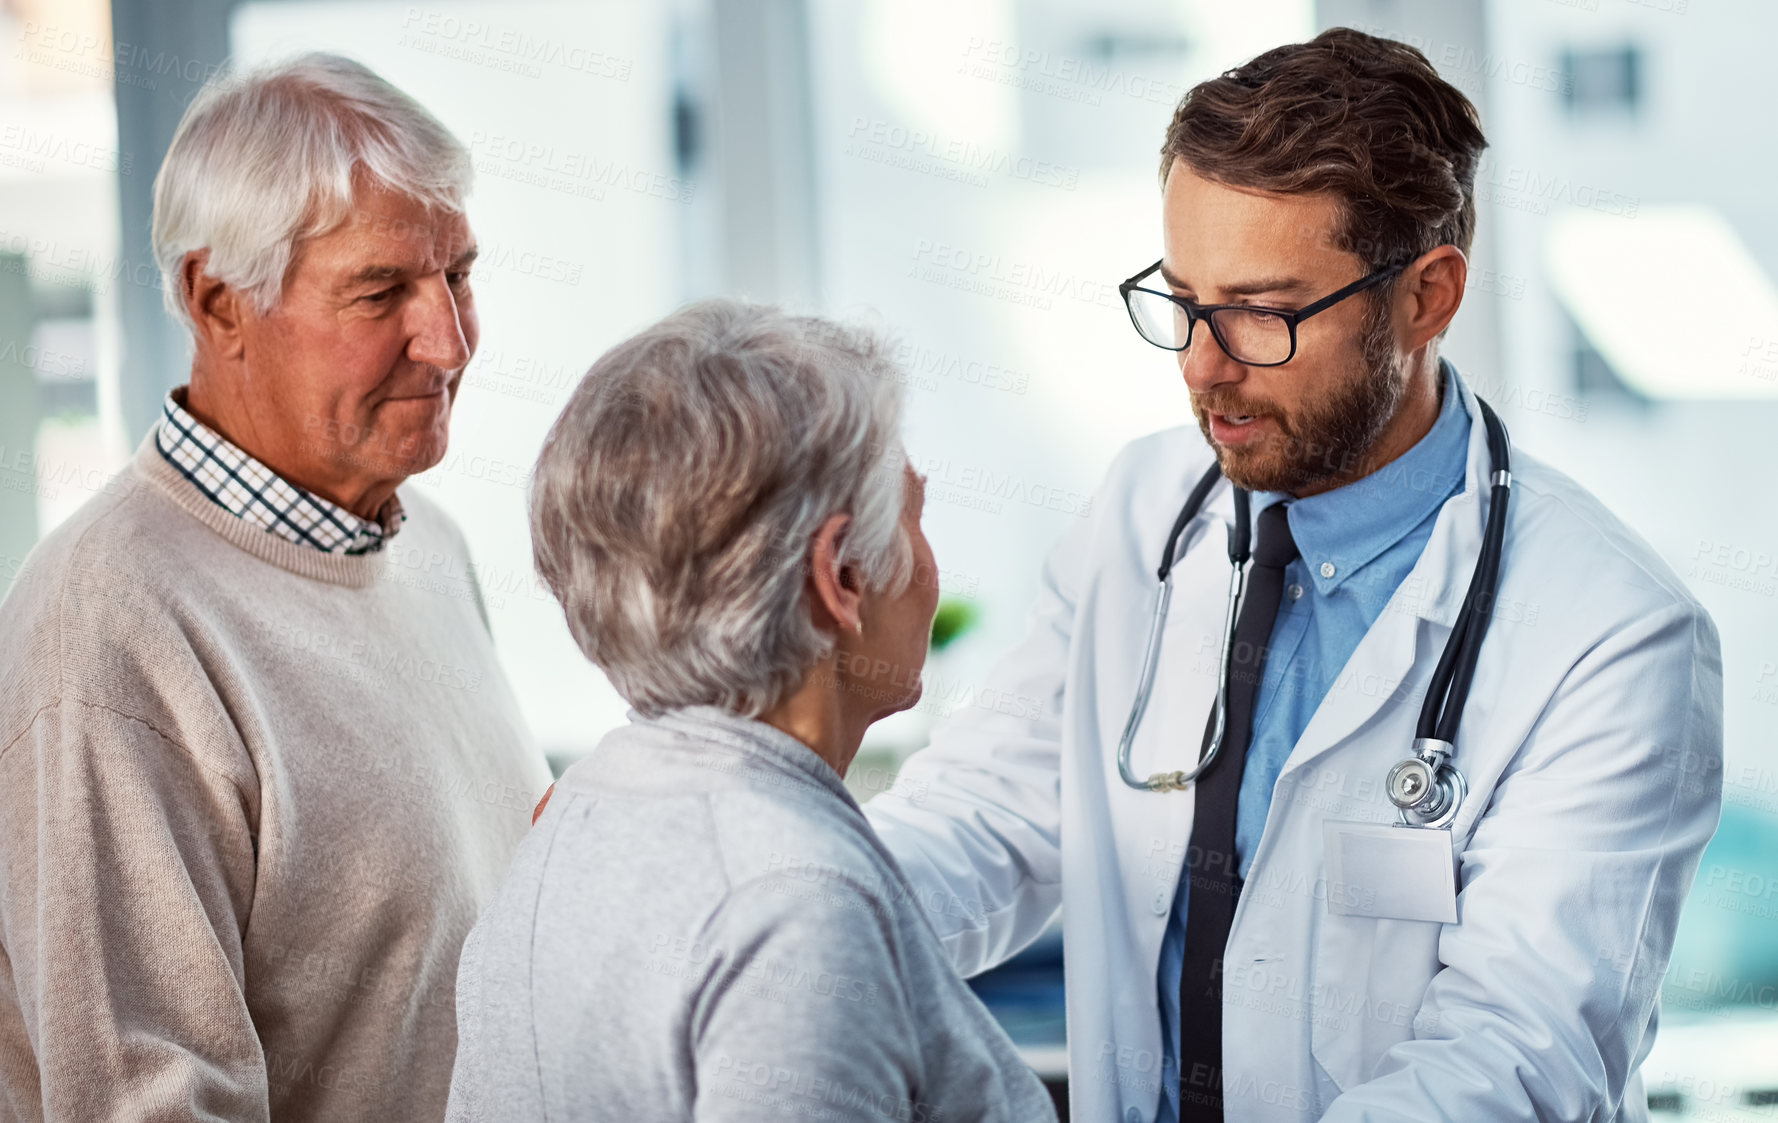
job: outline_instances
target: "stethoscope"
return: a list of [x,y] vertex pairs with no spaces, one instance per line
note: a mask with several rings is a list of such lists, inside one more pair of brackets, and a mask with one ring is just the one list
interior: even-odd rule
[[[1503,550],[1511,478],[1508,435],[1493,409],[1479,399],[1491,461],[1491,500],[1482,548],[1455,626],[1435,668],[1418,720],[1412,754],[1391,767],[1384,787],[1404,826],[1440,828],[1452,822],[1468,790],[1465,775],[1452,763],[1457,729],[1492,612]],[[1231,568],[1211,740],[1190,770],[1154,773],[1145,782],[1130,770],[1131,747],[1152,693],[1172,587],[1171,575],[1176,547],[1186,527],[1196,518],[1222,473],[1214,462],[1190,492],[1168,535],[1158,574],[1159,586],[1137,693],[1118,748],[1120,778],[1133,789],[1162,792],[1186,789],[1214,764],[1224,740],[1230,668],[1238,612],[1251,545],[1251,501],[1247,490],[1234,488],[1234,524],[1227,547]]]

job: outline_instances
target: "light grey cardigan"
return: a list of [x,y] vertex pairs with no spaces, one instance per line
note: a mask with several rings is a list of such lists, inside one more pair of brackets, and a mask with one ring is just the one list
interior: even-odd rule
[[544,815],[521,846],[500,892],[464,944],[458,979],[459,1044],[447,1118],[451,1121],[880,1119],[932,1123],[990,1120],[1028,1122],[1054,1119],[1050,1098],[1004,1033],[950,966],[912,891],[840,779],[810,749],[772,727],[707,707],[691,707],[619,728],[562,777]]

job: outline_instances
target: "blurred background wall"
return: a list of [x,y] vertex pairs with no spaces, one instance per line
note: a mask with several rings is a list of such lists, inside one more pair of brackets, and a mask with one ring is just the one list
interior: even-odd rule
[[[1413,43],[1479,104],[1492,144],[1479,180],[1481,227],[1469,292],[1445,351],[1504,416],[1520,447],[1569,471],[1657,547],[1716,616],[1725,652],[1727,743],[1723,829],[1703,864],[1665,989],[1667,1027],[1645,1071],[1657,1112],[1721,1118],[1778,1118],[1778,380],[1778,214],[1767,200],[1778,157],[1765,52],[1778,37],[1778,6],[1763,0],[1133,0],[607,0],[589,3],[303,0],[5,0],[0,3],[0,590],[34,542],[104,484],[146,430],[166,389],[185,381],[186,342],[165,312],[147,243],[152,181],[179,114],[198,88],[226,68],[315,47],[351,53],[418,97],[470,145],[478,175],[470,216],[483,248],[475,279],[485,336],[460,393],[449,457],[418,480],[467,530],[501,653],[537,738],[560,766],[590,749],[626,708],[571,644],[554,603],[532,576],[523,497],[540,440],[582,371],[605,347],[687,300],[727,292],[874,322],[898,340],[907,385],[909,451],[930,480],[926,520],[946,593],[972,625],[935,657],[921,709],[878,726],[852,780],[865,796],[884,785],[936,716],[983,701],[977,685],[990,661],[1020,635],[1043,553],[1086,510],[1108,458],[1129,438],[1190,419],[1175,367],[1131,332],[1114,285],[1159,255],[1158,147],[1173,105],[1190,85],[1271,46],[1341,23]],[[1030,988],[1000,995],[1034,1060],[1055,1075],[1060,993],[1040,952]]]

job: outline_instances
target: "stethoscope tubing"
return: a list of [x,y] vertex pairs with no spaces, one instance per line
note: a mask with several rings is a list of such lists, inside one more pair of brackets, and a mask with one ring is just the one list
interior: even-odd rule
[[1161,644],[1161,638],[1172,592],[1171,574],[1162,577],[1159,586],[1136,698],[1122,735],[1117,759],[1121,777],[1131,787],[1155,791],[1182,790],[1196,781],[1217,759],[1226,731],[1226,701],[1233,631],[1244,586],[1245,567],[1235,567],[1231,573],[1222,645],[1219,657],[1217,694],[1213,714],[1214,725],[1210,742],[1196,765],[1191,770],[1152,774],[1146,781],[1138,779],[1130,768],[1131,747],[1152,693]]
[[[1428,822],[1415,822],[1409,807],[1401,807],[1402,825],[1439,827],[1450,823],[1468,790],[1465,776],[1451,763],[1457,731],[1479,659],[1480,647],[1491,617],[1498,586],[1511,484],[1509,436],[1494,410],[1478,397],[1490,453],[1490,506],[1480,553],[1455,625],[1432,675],[1416,726],[1415,758],[1426,762],[1444,786],[1437,812]],[[1171,574],[1179,541],[1189,523],[1197,517],[1222,472],[1214,462],[1193,488],[1169,532],[1157,577],[1157,591],[1136,695],[1119,741],[1117,760],[1120,777],[1130,788],[1161,792],[1187,789],[1216,762],[1226,733],[1227,693],[1234,634],[1251,546],[1251,507],[1247,491],[1234,488],[1234,522],[1228,542],[1232,573],[1220,655],[1211,739],[1191,769],[1154,773],[1143,781],[1130,768],[1134,739],[1151,698],[1172,590]]]

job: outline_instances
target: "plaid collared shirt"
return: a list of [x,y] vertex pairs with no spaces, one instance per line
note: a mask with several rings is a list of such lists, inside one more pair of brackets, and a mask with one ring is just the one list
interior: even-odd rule
[[398,531],[405,516],[398,498],[391,495],[374,521],[361,518],[337,504],[294,485],[193,417],[182,405],[182,387],[167,396],[156,438],[159,453],[208,497],[229,512],[291,542],[335,554],[358,555],[377,551]]

